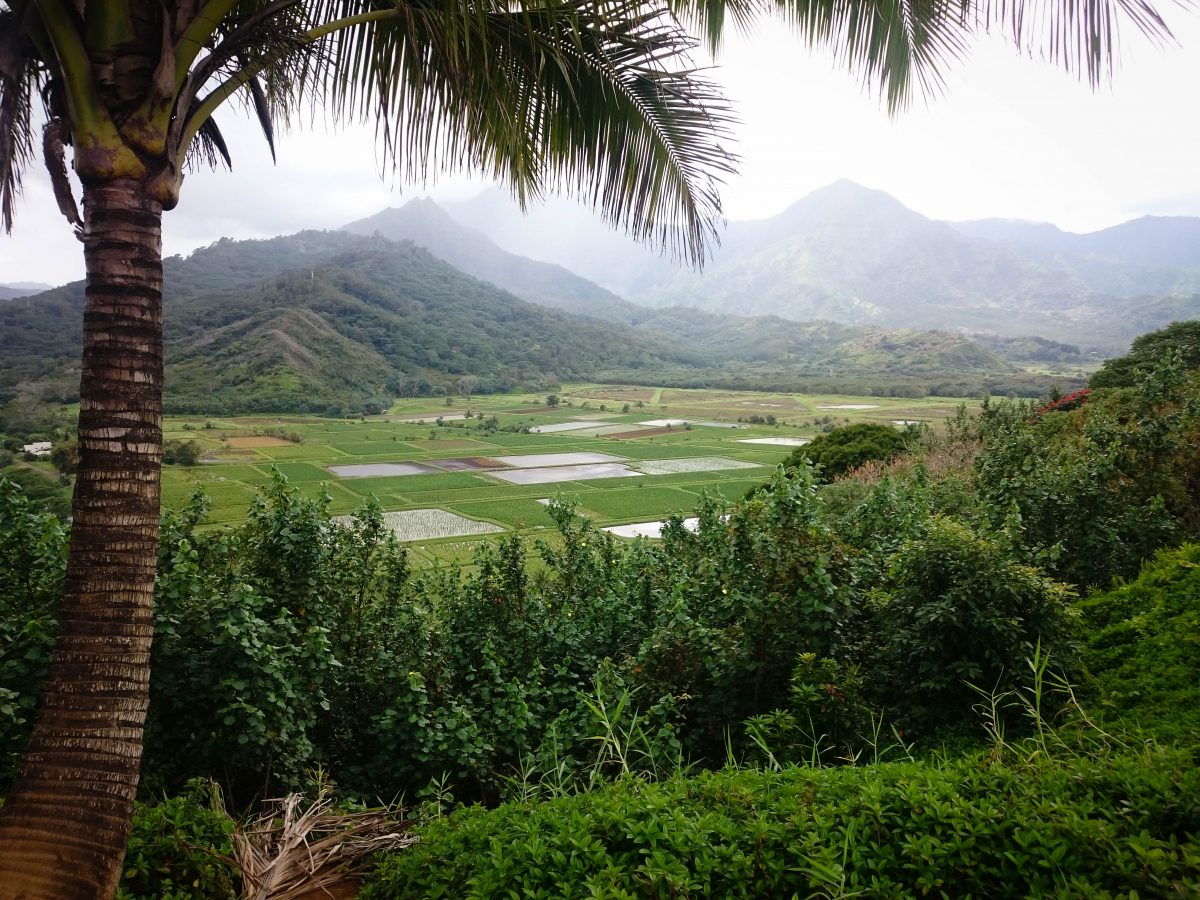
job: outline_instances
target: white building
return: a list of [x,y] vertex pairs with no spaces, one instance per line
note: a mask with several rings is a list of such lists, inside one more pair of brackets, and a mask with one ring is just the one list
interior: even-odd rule
[[42,441],[24,445],[22,448],[22,453],[31,453],[38,456],[46,456],[50,455],[52,443],[49,441]]

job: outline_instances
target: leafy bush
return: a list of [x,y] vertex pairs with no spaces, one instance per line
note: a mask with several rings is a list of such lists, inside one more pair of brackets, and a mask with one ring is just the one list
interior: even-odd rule
[[1096,388],[1134,387],[1145,373],[1151,370],[1177,352],[1182,363],[1188,370],[1200,369],[1200,321],[1173,322],[1167,327],[1136,337],[1131,345],[1129,354],[1108,360],[1090,378],[1089,387]]
[[454,897],[469,900],[507,896],[562,898],[799,897],[865,895],[884,898],[947,896],[1183,896],[1200,892],[1200,772],[1185,754],[1149,753],[999,764],[976,755],[941,764],[906,763],[844,769],[720,772],[650,784],[629,778],[593,792],[535,804],[510,804],[491,811],[473,807],[425,827],[421,842],[385,860],[360,896],[365,900]]
[[817,764],[837,764],[856,759],[872,736],[872,713],[863,699],[863,677],[855,667],[811,653],[802,653],[797,660],[790,682],[789,701],[786,707],[753,717],[745,723],[754,745],[754,757],[774,766],[782,762]]
[[875,592],[865,631],[862,665],[877,703],[887,708],[904,727],[926,730],[969,720],[971,708],[978,698],[972,684],[984,690],[1011,690],[1038,645],[1055,648],[1061,664],[1065,659],[1069,589],[1044,577],[1037,570],[1011,562],[1001,546],[950,520],[931,519],[923,536],[907,541],[893,557],[882,589]]
[[783,464],[787,467],[795,467],[804,459],[819,467],[823,479],[832,480],[870,461],[892,459],[907,449],[910,437],[906,432],[891,426],[871,423],[861,423],[844,427],[819,435],[808,444],[794,451]]
[[47,671],[57,627],[57,610],[65,573],[67,531],[55,515],[40,512],[14,483],[0,476],[0,790],[9,782],[32,727],[36,700]]
[[975,485],[983,520],[994,529],[1009,531],[1026,560],[1042,566],[1056,577],[1082,587],[1108,585],[1114,577],[1135,576],[1140,563],[1160,547],[1187,537],[1190,528],[1200,527],[1200,463],[1196,440],[1200,433],[1200,411],[1195,402],[1194,390],[1178,362],[1168,361],[1143,377],[1135,390],[1093,393],[1082,409],[1036,416],[1030,404],[1002,402],[985,406],[980,422],[982,448],[975,464]]
[[124,862],[124,872],[117,894],[117,900],[216,900],[239,897],[240,874],[233,862],[232,835],[236,824],[221,808],[215,786],[195,781],[185,795],[168,798],[153,804],[137,804]]
[[1177,550],[1163,552],[1145,566],[1137,580],[1107,592],[1093,594],[1080,604],[1084,642],[1080,657],[1093,676],[1104,709],[1135,722],[1160,739],[1200,744],[1200,544],[1189,544]]

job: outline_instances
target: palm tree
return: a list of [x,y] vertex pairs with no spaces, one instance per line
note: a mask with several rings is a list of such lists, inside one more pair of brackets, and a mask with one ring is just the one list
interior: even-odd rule
[[[229,152],[213,114],[236,98],[255,113],[273,152],[275,133],[311,104],[337,121],[372,120],[388,157],[407,176],[420,178],[446,164],[470,167],[507,183],[522,202],[555,185],[576,192],[636,236],[669,247],[683,259],[699,261],[719,213],[718,184],[733,166],[722,146],[730,121],[724,100],[688,61],[692,43],[680,21],[696,26],[715,47],[728,19],[743,23],[768,8],[762,0],[515,0],[0,0],[0,218],[10,230],[22,174],[35,158],[35,120],[60,209],[82,239],[87,273],[79,432],[80,451],[67,575],[56,650],[31,741],[0,817],[0,893],[5,897],[110,897],[119,876],[137,780],[147,699],[158,525],[162,395],[161,218],[176,203],[188,166],[229,164]],[[881,85],[892,107],[902,104],[913,84],[936,84],[940,65],[961,55],[970,31],[1002,24],[1024,45],[1028,31],[1019,0],[784,0],[779,4],[813,43],[829,43],[856,69]],[[1097,80],[1111,56],[1114,6],[1152,33],[1166,30],[1145,0],[1061,0],[1045,21],[1051,56]],[[80,217],[66,169],[67,148],[83,194]]]

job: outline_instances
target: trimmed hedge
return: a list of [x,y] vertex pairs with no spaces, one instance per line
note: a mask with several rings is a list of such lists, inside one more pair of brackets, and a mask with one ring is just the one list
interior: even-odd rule
[[384,860],[361,896],[362,900],[525,898],[780,898],[861,894],[877,898],[940,896],[1025,897],[1200,896],[1200,773],[1184,753],[1157,751],[1108,757],[1034,758],[1009,765],[974,756],[940,764],[908,763],[826,770],[726,771],[653,783],[627,779],[590,793],[531,804],[511,804],[489,811],[475,806],[425,828],[422,843]]

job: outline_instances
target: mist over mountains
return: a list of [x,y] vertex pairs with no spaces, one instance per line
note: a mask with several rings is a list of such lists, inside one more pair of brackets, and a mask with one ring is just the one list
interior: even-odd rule
[[635,245],[567,201],[554,201],[522,218],[514,203],[495,190],[447,209],[466,226],[479,230],[511,252],[527,252],[593,279],[631,302],[654,307],[681,305],[717,312],[774,316],[797,321],[824,319],[850,324],[949,330],[1002,337],[1037,336],[1070,343],[1102,357],[1122,352],[1133,337],[1173,321],[1200,316],[1200,217],[1146,217],[1084,236],[1064,232],[1051,225],[993,220],[949,224],[922,217],[885,193],[842,180],[811,194],[769,219],[730,223],[703,272],[688,271]]
[[51,289],[52,285],[36,282],[15,282],[11,283],[0,283],[0,300],[4,300],[33,295]]
[[[424,198],[339,228],[260,241],[223,241],[164,263],[168,409],[225,411],[383,407],[396,395],[438,393],[469,377],[480,390],[539,388],[564,380],[605,379],[697,386],[840,389],[950,393],[1040,392],[1049,382],[1020,373],[1013,363],[1068,364],[1120,352],[1135,335],[1200,313],[1200,219],[1145,218],[1089,235],[1073,235],[1047,225],[995,220],[949,224],[921,217],[884,193],[839,181],[766,220],[731,223],[704,272],[686,270],[631,243],[579,209],[548,228],[545,208],[525,220],[505,197],[491,192],[447,210]],[[0,303],[0,402],[23,396],[70,399],[80,347],[83,283],[37,293],[38,285],[8,285]],[[604,275],[607,288],[560,264],[507,250],[525,243]]]

